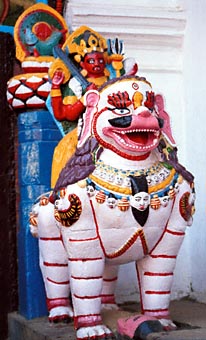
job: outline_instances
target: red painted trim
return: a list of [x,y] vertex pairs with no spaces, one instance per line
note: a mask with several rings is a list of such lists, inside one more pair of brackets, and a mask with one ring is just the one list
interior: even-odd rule
[[95,213],[95,211],[92,200],[90,200],[90,203],[92,211],[97,233],[100,243],[102,249],[105,256],[106,257],[110,259],[112,259],[122,255],[123,254],[135,243],[139,236],[141,241],[144,255],[148,254],[148,249],[145,238],[143,230],[137,230],[135,234],[133,234],[126,244],[125,244],[118,250],[111,254],[107,254],[104,247],[103,243],[100,236],[99,229]]
[[172,230],[167,229],[166,232],[173,235],[178,236],[184,236],[185,234],[185,232],[172,231]]
[[[159,243],[160,243],[164,236],[167,230],[167,228],[170,217],[169,217],[165,226],[165,228],[161,236],[157,242],[152,249],[151,248],[150,254],[150,256],[155,249]],[[173,199],[172,208],[171,206],[171,210],[172,212],[175,203],[176,197],[175,195],[175,198]]]
[[173,273],[172,272],[168,273],[161,273],[149,272],[145,272],[144,275],[147,276],[163,276],[161,277],[168,276],[173,276]]
[[146,309],[145,308],[144,313],[148,313],[146,312],[151,313],[162,313],[160,312],[165,313],[166,311],[169,315],[169,312],[167,308],[165,309]]
[[102,276],[92,277],[78,277],[71,275],[71,278],[77,280],[95,280],[102,279]]
[[87,315],[83,315],[75,316],[74,319],[74,327],[76,330],[82,327],[86,327],[90,326],[101,325],[102,323],[102,319],[100,314],[89,314]]
[[153,258],[161,258],[168,259],[168,258],[172,259],[176,259],[177,255],[169,255],[163,254],[159,254],[157,255],[149,255]]
[[88,296],[80,296],[76,294],[73,294],[73,298],[74,297],[78,299],[84,299],[82,300],[87,299],[99,299],[100,297],[100,295]]
[[67,267],[68,265],[69,264],[57,263],[53,263],[45,262],[44,260],[43,264],[48,267]]
[[142,245],[144,255],[147,255],[148,253],[148,248],[144,233],[143,229],[141,233],[140,231],[140,234],[139,234]]
[[170,294],[170,291],[151,291],[147,290],[149,291],[145,291],[145,294],[154,295],[166,295]]
[[107,255],[102,242],[101,238],[100,238],[98,225],[95,212],[92,200],[90,198],[90,203],[92,211],[95,224],[96,228],[97,236],[100,242],[101,247],[106,258]]
[[110,279],[103,278],[103,281],[106,282],[112,282],[117,280],[118,278],[119,277],[115,277]]
[[48,281],[55,284],[62,285],[66,285],[70,283],[69,279],[68,281],[64,281],[60,282],[59,281],[55,281],[47,277],[47,281]]
[[136,267],[137,279],[139,286],[140,301],[140,304],[142,315],[144,310],[143,308],[143,304],[142,293],[142,288],[140,278],[140,274],[138,268],[137,261],[136,263]]
[[78,261],[83,261],[81,262],[90,261],[94,261],[101,260],[104,258],[100,257],[96,257],[98,258],[69,258],[69,261],[73,262]]
[[49,311],[54,308],[56,307],[65,306],[65,307],[70,306],[70,302],[68,297],[61,297],[63,298],[58,298],[52,299],[48,298],[46,299],[47,307]]
[[98,237],[97,236],[93,238],[81,239],[69,239],[69,242],[82,242],[91,241],[98,240]]
[[62,241],[62,238],[60,237],[52,237],[54,238],[50,237],[52,238],[40,237],[39,239],[43,241]]

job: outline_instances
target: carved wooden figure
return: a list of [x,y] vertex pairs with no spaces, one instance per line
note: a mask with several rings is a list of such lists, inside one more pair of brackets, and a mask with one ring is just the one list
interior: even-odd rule
[[170,294],[177,255],[185,235],[186,226],[191,225],[195,198],[193,176],[182,166],[178,163],[174,141],[171,133],[169,116],[164,110],[162,97],[153,93],[150,83],[146,79],[135,76],[124,76],[107,82],[97,90],[89,90],[84,96],[85,111],[77,149],[60,174],[52,194],[48,197],[43,196],[35,206],[35,223],[43,235],[58,226],[62,240],[68,256],[70,276],[71,292],[74,314],[74,324],[78,339],[101,338],[113,337],[111,330],[102,323],[101,312],[101,301],[107,293],[103,291],[104,272],[108,279],[114,277],[114,270],[121,264],[136,261],[136,265],[141,299],[142,315],[160,320],[165,328],[174,328],[169,312]]

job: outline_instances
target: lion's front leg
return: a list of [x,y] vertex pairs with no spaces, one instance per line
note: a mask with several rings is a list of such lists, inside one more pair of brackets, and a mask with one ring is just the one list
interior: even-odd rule
[[105,262],[104,255],[98,238],[95,233],[95,230],[75,230],[75,226],[73,231],[70,230],[73,228],[64,228],[64,233],[63,231],[65,245],[68,252],[70,272],[70,280],[73,306],[74,310],[74,324],[77,334],[77,339],[102,338],[112,337],[112,331],[102,324],[101,309],[101,300],[103,281],[103,277]]

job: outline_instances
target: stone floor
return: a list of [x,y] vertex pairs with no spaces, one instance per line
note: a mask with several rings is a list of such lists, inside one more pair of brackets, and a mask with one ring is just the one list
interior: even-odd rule
[[[187,300],[182,300],[180,301],[173,301],[171,304],[171,314],[178,327],[177,330],[168,332],[152,333],[142,340],[206,340],[206,304],[203,304]],[[75,335],[72,323],[68,324],[50,324],[46,317],[33,319],[34,320],[28,320],[16,313],[11,313],[9,316],[9,340],[75,340]],[[131,304],[123,306],[124,310],[122,311],[103,311],[104,322],[116,333],[116,325],[117,319],[129,316],[136,312],[139,307],[138,305]]]

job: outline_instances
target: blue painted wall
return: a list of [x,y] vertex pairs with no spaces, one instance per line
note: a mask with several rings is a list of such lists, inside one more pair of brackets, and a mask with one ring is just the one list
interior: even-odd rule
[[46,300],[45,292],[42,278],[39,266],[38,251],[38,240],[32,237],[29,228],[29,213],[34,202],[39,195],[50,190],[51,163],[54,149],[58,142],[62,137],[49,111],[45,110],[40,110],[36,111],[29,111],[18,115],[18,176],[20,195],[18,214],[19,218],[18,244],[19,298],[19,312],[28,319],[37,317],[47,315]]

